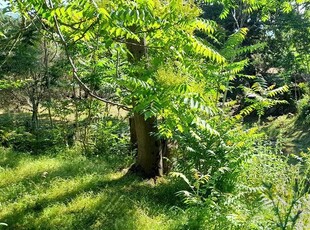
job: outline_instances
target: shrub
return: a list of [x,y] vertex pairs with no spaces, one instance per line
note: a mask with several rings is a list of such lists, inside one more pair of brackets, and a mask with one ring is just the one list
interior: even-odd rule
[[222,117],[213,118],[213,119],[213,126],[218,131],[219,135],[212,135],[206,130],[197,129],[193,128],[191,132],[181,134],[178,138],[179,148],[183,153],[178,160],[179,164],[177,170],[187,176],[191,182],[198,188],[199,186],[199,197],[207,198],[211,194],[234,191],[235,179],[238,174],[240,164],[247,158],[254,143],[261,136],[257,132],[257,127],[246,129],[244,128],[237,119],[226,118]]
[[11,147],[16,151],[37,153],[56,147],[56,145],[60,146],[64,146],[63,134],[59,128],[51,128],[47,125],[43,125],[34,131],[29,128],[29,114],[11,114],[2,114],[0,117],[0,145],[4,147]]
[[89,125],[79,126],[81,135],[80,140],[82,144],[83,150],[86,154],[97,155],[110,155],[108,154],[115,155],[128,153],[129,146],[128,145],[129,142],[128,125],[124,122],[116,118],[109,116],[101,116]]
[[[241,156],[218,158],[218,167],[215,163],[216,170],[208,171],[212,173],[202,173],[194,169],[191,174],[175,173],[173,175],[182,178],[188,185],[189,189],[178,192],[190,210],[199,208],[201,211],[197,220],[201,229],[296,229],[309,229],[310,225],[310,211],[308,207],[310,202],[309,190],[310,184],[309,176],[310,174],[310,151],[306,154],[302,153],[298,156],[285,156],[281,155],[277,146],[265,146],[265,141],[261,141],[250,147],[235,151]],[[239,138],[246,142],[251,139],[249,134],[247,138],[241,131],[240,137],[235,137],[235,142]],[[218,185],[220,183],[226,183],[230,183],[230,189]],[[222,172],[220,165],[224,163],[228,168]],[[205,161],[210,162],[206,155]],[[216,153],[211,158],[216,159]]]
[[273,153],[272,148],[259,147],[260,152],[254,155],[249,159],[243,163],[242,172],[237,180],[238,188],[235,192],[236,198],[230,197],[230,203],[231,207],[235,207],[231,215],[235,221],[239,220],[239,224],[256,226],[256,228],[263,226],[268,229],[296,229],[308,229],[309,220],[309,211],[307,207],[310,201],[309,190],[310,181],[308,177],[310,173],[310,160],[309,153],[306,154],[302,153],[298,157],[293,155],[289,157]]
[[103,154],[101,153],[107,154],[111,153],[112,154],[122,154],[128,151],[128,141],[126,137],[126,135],[128,132],[126,125],[122,122],[116,119],[111,118],[107,118],[102,120],[96,124],[93,128],[94,133],[92,137],[94,141],[95,145],[95,152],[98,154]]
[[12,147],[16,151],[36,153],[42,152],[52,148],[64,146],[63,138],[60,132],[60,130],[56,129],[39,129],[32,133],[28,132],[22,127],[21,127],[13,131],[8,131],[6,134],[6,140],[2,145],[6,144],[7,147]]

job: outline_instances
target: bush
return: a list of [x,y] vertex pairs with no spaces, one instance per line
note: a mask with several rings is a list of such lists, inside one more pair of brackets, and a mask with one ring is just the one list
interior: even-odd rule
[[[185,203],[190,204],[189,209],[197,208],[201,209],[199,216],[199,224],[202,229],[216,229],[215,225],[222,229],[309,229],[310,225],[310,211],[309,207],[310,199],[309,191],[310,187],[310,152],[296,156],[285,157],[284,155],[275,154],[273,148],[267,148],[263,145],[259,145],[254,150],[255,154],[245,160],[240,164],[238,177],[235,177],[235,190],[229,193],[211,194],[206,198],[197,192],[197,183],[203,184],[202,178],[193,182],[181,175],[186,182],[190,185],[190,190],[180,192],[184,199]],[[200,202],[192,202],[197,200]],[[296,163],[292,164],[293,160]]]
[[47,125],[43,125],[34,131],[30,129],[29,124],[29,114],[6,114],[2,114],[0,117],[0,145],[4,147],[12,147],[15,151],[37,153],[50,149],[63,146],[65,142],[63,132],[58,128],[51,128]]
[[101,116],[94,121],[90,124],[83,125],[78,128],[80,136],[79,141],[81,142],[84,153],[92,155],[116,155],[121,154],[128,153],[129,147],[128,142],[129,144],[129,134],[128,125],[124,122],[116,118],[108,116]]
[[178,138],[179,149],[184,153],[178,158],[178,166],[176,170],[186,175],[194,186],[194,189],[198,196],[204,200],[211,194],[230,192],[234,191],[236,177],[241,163],[250,156],[250,150],[253,146],[255,142],[260,136],[257,132],[257,127],[246,129],[241,125],[239,120],[229,118],[219,117],[217,118],[213,118],[213,126],[218,131],[219,135],[212,135],[206,130],[197,129],[193,128],[191,133],[182,133]]
[[94,132],[92,137],[94,142],[95,153],[100,154],[120,154],[127,153],[129,148],[128,144],[129,142],[128,138],[125,137],[128,132],[127,124],[124,123],[116,119],[107,117],[107,118],[103,119],[94,126],[93,127]]
[[188,185],[188,189],[178,192],[189,209],[199,208],[202,212],[196,217],[201,229],[215,229],[214,222],[219,229],[242,229],[295,229],[309,229],[310,218],[308,206],[310,202],[309,190],[310,182],[308,178],[310,174],[310,153],[287,157],[282,155],[281,140],[275,144],[268,146],[268,140],[264,140],[264,134],[259,133],[256,127],[247,129],[234,118],[219,117],[210,119],[210,123],[217,131],[219,135],[213,135],[200,129],[193,127],[191,133],[183,133],[178,136],[179,149],[185,153],[179,156],[178,172],[171,175],[182,178]]
[[9,131],[5,132],[5,140],[3,140],[1,144],[6,147],[12,147],[15,151],[26,152],[36,153],[43,152],[47,150],[52,148],[64,146],[62,135],[58,129],[39,129],[32,133],[28,132],[22,127],[21,127],[13,131]]
[[309,178],[310,172],[310,152],[306,154],[302,153],[298,156],[286,156],[275,154],[271,148],[260,146],[259,153],[254,155],[249,159],[243,163],[242,172],[237,180],[238,188],[235,193],[239,197],[236,199],[231,199],[231,205],[236,208],[232,214],[235,221],[239,219],[240,225],[243,219],[244,226],[250,224],[257,227],[262,226],[268,229],[309,229],[309,210],[307,207],[310,201],[309,190],[310,182]]

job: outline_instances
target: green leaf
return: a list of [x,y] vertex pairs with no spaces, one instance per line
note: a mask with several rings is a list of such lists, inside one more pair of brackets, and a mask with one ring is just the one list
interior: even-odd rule
[[109,13],[105,8],[101,7],[99,7],[98,10],[98,12],[104,17],[102,18],[109,19],[111,18]]

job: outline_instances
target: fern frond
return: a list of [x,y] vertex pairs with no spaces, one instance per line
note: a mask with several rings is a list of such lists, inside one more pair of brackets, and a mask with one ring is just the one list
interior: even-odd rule
[[186,97],[183,99],[183,103],[189,105],[189,106],[191,109],[195,109],[199,111],[203,112],[210,116],[214,116],[215,114],[214,108],[211,107],[203,104],[202,100],[192,97],[193,98]]
[[143,80],[128,76],[124,76],[121,80],[121,85],[126,85],[129,89],[134,90],[138,88],[143,89],[151,89],[152,87],[149,82],[143,81]]
[[220,136],[219,132],[213,128],[212,128],[210,124],[208,124],[205,120],[198,117],[196,117],[196,119],[194,121],[195,124],[200,128],[207,131],[209,134],[217,136]]
[[263,93],[264,92],[264,88],[262,86],[259,82],[255,82],[252,86],[251,88],[256,92],[260,92]]
[[241,54],[254,52],[254,51],[263,49],[267,44],[262,42],[263,43],[258,43],[253,45],[240,47],[236,49],[235,50],[236,55],[241,55]]
[[238,31],[231,35],[229,37],[227,40],[224,45],[224,49],[228,47],[236,47],[240,45],[241,45],[241,44],[244,40],[248,31],[248,29],[246,28],[240,28]]
[[254,75],[240,74],[239,73],[235,75],[237,76],[235,77],[246,78],[250,79],[254,79],[257,77]]
[[199,18],[197,19],[196,19],[192,22],[191,26],[197,29],[198,30],[202,31],[208,34],[213,34],[215,32],[216,26],[217,26],[215,22],[211,20],[207,20]]
[[279,94],[284,94],[282,93],[288,92],[289,88],[286,84],[285,86],[280,87],[272,90],[267,93],[268,98],[269,97],[273,97]]
[[203,56],[209,59],[218,63],[225,63],[225,58],[215,50],[210,47],[203,44],[203,43],[193,36],[188,36],[190,46],[188,47],[192,50],[191,51],[195,53]]
[[252,105],[248,106],[240,111],[239,115],[244,116],[250,115],[255,109],[255,105],[254,104]]

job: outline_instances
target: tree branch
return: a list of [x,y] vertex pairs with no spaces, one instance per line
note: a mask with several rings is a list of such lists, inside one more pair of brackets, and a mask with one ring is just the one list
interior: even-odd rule
[[128,41],[129,40],[119,39],[115,38],[114,41],[125,44],[133,45],[139,47],[144,47],[148,49],[165,49],[165,47],[163,46],[149,46],[141,44]]
[[[128,107],[128,106],[111,101],[101,97],[91,90],[81,79],[78,74],[78,72],[73,60],[69,52],[67,43],[60,29],[60,28],[57,17],[55,14],[53,17],[56,28],[57,33],[59,36],[62,44],[63,44],[67,58],[72,68],[72,71],[74,79],[76,80],[84,91],[92,97],[96,99],[106,103],[112,105],[116,106],[125,110],[129,110],[132,109]],[[50,2],[46,3],[47,7],[52,8],[53,8],[53,5],[52,0],[46,0]]]

